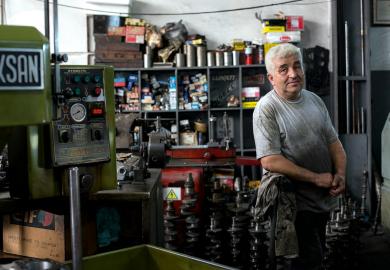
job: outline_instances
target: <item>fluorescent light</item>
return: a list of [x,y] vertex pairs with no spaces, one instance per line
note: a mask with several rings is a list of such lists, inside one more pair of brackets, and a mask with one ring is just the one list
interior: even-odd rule
[[114,5],[119,6],[117,5],[123,6],[127,6],[132,5],[133,0],[88,0],[85,2],[92,4],[109,5]]

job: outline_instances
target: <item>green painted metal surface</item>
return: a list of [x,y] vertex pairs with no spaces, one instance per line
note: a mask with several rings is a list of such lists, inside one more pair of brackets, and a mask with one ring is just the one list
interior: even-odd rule
[[[38,30],[33,27],[23,26],[0,25],[0,49],[37,49],[42,50],[42,60],[43,74],[42,78],[43,82],[43,87],[37,90],[17,89],[13,88],[12,90],[0,89],[0,127],[41,124],[50,122],[52,117],[51,84],[50,59],[49,48],[49,41]],[[5,63],[2,64],[4,69]]]
[[202,260],[197,258],[149,245],[142,245],[91,256],[83,258],[83,270],[144,270],[205,270],[228,269],[235,269],[226,266]]
[[114,68],[105,66],[104,69],[104,83],[105,87],[107,118],[109,129],[110,156],[111,158],[110,162],[104,164],[102,168],[101,177],[101,186],[100,190],[116,189],[116,178],[117,180],[116,171],[116,145],[115,140],[116,136],[115,117],[115,103],[114,80]]

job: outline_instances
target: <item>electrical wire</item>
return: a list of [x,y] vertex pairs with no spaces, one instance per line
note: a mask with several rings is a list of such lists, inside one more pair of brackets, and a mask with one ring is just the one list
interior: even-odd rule
[[[274,6],[287,5],[305,5],[320,4],[335,1],[337,0],[325,0],[316,2],[308,3],[298,3],[305,0],[291,0],[287,1],[276,3],[262,5],[247,7],[231,9],[220,10],[208,11],[190,12],[174,13],[131,13],[132,16],[176,16],[193,15],[212,14],[219,13],[234,12],[239,11],[256,9]],[[94,9],[84,8],[63,4],[58,3],[58,6],[60,6],[80,10],[104,13],[122,15],[127,15],[130,13],[100,10]],[[37,0],[36,1],[42,2],[45,0]]]

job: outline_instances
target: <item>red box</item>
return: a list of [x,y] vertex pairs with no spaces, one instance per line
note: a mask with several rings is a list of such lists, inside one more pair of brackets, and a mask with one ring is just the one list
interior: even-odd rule
[[145,27],[141,26],[126,26],[126,36],[129,35],[144,35],[145,33]]
[[286,16],[286,31],[303,31],[304,29],[304,21],[303,16]]
[[126,28],[124,27],[108,27],[107,34],[109,36],[125,36],[126,34]]

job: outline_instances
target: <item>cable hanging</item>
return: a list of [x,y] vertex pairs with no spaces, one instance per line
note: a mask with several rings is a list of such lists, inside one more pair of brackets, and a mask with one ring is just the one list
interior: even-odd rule
[[[211,14],[220,13],[233,12],[247,10],[256,9],[274,6],[285,5],[297,3],[304,1],[305,0],[292,0],[276,3],[268,4],[255,6],[230,9],[221,10],[207,11],[192,12],[170,13],[131,13],[132,16],[175,16],[194,15]],[[99,10],[95,9],[83,8],[78,7],[59,3],[58,6],[87,11],[106,13],[111,14],[124,15],[128,15],[130,13]],[[336,0],[331,0],[329,1],[321,1],[309,3],[305,3],[295,4],[296,5],[300,5],[319,4],[334,1]],[[37,0],[36,1],[42,2],[45,0]]]

